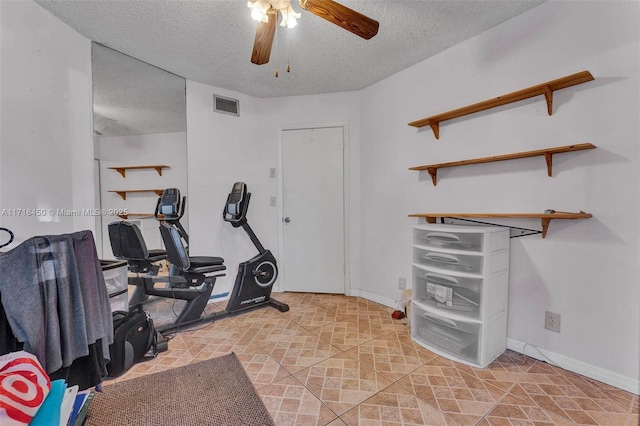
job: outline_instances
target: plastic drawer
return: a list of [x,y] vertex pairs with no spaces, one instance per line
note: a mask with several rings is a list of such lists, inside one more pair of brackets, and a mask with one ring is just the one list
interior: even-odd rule
[[413,247],[413,263],[427,267],[450,271],[479,275],[490,275],[508,269],[509,258],[509,254],[507,250],[487,256],[474,254],[450,253],[430,250],[420,247]]
[[508,273],[505,271],[489,277],[484,278],[434,272],[428,268],[413,266],[412,270],[413,282],[413,299],[417,302],[449,313],[474,319],[486,319],[504,310],[507,304],[508,284]]
[[109,295],[109,299],[111,310],[112,312],[119,311],[129,311],[128,302],[128,291],[125,289],[120,292],[114,293]]
[[509,245],[508,230],[497,228],[493,229],[484,227],[464,226],[456,226],[441,224],[428,224],[414,227],[414,234],[413,243],[428,248],[439,250],[439,249],[464,251],[480,253],[490,253],[506,249]]
[[484,323],[475,323],[452,319],[424,309],[413,303],[411,310],[411,333],[413,340],[432,351],[453,360],[474,366],[485,367],[506,350],[506,311]]
[[451,312],[460,315],[476,319],[480,319],[480,310],[482,302],[482,288],[483,278],[478,278],[458,277],[449,275],[441,274],[413,266],[413,298],[420,303]]
[[417,339],[436,349],[453,356],[454,359],[461,359],[473,364],[478,364],[478,346],[480,335],[481,325],[476,323],[467,323],[460,321],[449,319],[430,312],[425,311],[416,305],[412,306],[412,335]]

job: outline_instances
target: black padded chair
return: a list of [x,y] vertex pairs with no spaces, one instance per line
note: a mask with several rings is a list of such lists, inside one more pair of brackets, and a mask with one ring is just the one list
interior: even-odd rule
[[206,276],[210,274],[226,270],[223,258],[210,256],[189,256],[186,247],[178,229],[172,225],[165,222],[160,224],[160,233],[167,252],[167,261],[178,270],[169,275],[180,275],[186,277],[190,283],[197,283],[192,279],[197,279],[199,283]]
[[146,289],[153,286],[153,282],[146,283],[144,276],[156,276],[160,268],[159,262],[166,259],[166,251],[159,249],[148,249],[140,230],[137,225],[127,221],[117,221],[109,224],[108,229],[109,237],[113,254],[116,259],[127,261],[129,271],[136,274],[136,276],[130,276],[127,283],[136,287],[129,300],[129,306],[134,306],[138,304],[147,302],[149,294]]
[[159,249],[148,250],[140,230],[137,225],[126,221],[111,222],[108,226],[109,237],[113,254],[118,260],[126,260],[129,265],[129,270],[134,273],[153,275],[157,275],[159,268],[157,262],[166,259],[166,251]]
[[[217,277],[224,276],[226,268],[223,258],[206,256],[189,256],[185,245],[178,229],[173,225],[164,222],[160,223],[160,233],[167,252],[167,259],[171,266],[169,276],[166,280],[170,288],[161,290],[169,291],[172,297],[188,301],[178,316],[173,328],[200,320],[208,303]],[[159,276],[156,281],[162,280]]]

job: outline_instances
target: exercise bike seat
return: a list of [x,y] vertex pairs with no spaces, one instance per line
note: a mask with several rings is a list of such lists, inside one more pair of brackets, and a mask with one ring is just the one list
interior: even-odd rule
[[166,259],[166,250],[156,249],[148,250],[139,228],[133,223],[126,221],[117,221],[109,224],[108,229],[111,246],[114,257],[121,260],[126,260],[129,264],[129,268],[132,272],[139,273],[146,273],[154,268],[152,264],[159,261]]
[[164,222],[160,224],[160,233],[167,251],[167,260],[174,266],[184,273],[189,274],[207,274],[227,270],[223,263],[224,259],[220,257],[206,256],[196,256],[190,257],[188,253],[178,230],[173,226]]
[[202,256],[189,256],[190,262],[193,267],[199,267],[211,265],[221,265],[224,263],[224,259],[220,257]]

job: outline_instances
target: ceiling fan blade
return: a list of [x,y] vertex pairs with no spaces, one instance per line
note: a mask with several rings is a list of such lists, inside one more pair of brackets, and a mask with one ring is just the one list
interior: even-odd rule
[[356,35],[368,40],[377,34],[379,26],[379,22],[331,0],[299,0],[299,3],[302,8],[330,22],[339,26]]
[[270,8],[267,12],[268,22],[259,22],[257,28],[251,58],[251,62],[258,65],[267,64],[269,60],[276,28],[277,18],[277,10]]

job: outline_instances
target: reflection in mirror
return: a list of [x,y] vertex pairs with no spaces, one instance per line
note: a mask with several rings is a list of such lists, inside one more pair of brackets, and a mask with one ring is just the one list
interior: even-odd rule
[[[158,198],[157,191],[171,187],[178,188],[183,195],[187,195],[186,138],[186,108],[185,79],[97,43],[92,43],[94,144],[96,172],[96,206],[103,213],[96,216],[96,244],[101,258],[113,258],[107,230],[108,223],[124,219],[138,224],[149,249],[161,248],[161,241],[157,222],[153,215]],[[159,166],[166,166],[159,170],[153,167],[128,169],[124,174],[114,169],[130,166]],[[187,215],[180,222],[188,230]]]
[[103,136],[124,136],[176,132],[186,132],[186,113],[185,80],[178,76],[96,43],[92,45],[94,130]]

